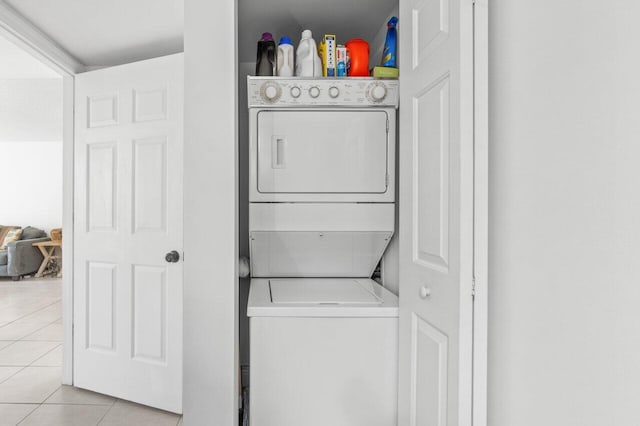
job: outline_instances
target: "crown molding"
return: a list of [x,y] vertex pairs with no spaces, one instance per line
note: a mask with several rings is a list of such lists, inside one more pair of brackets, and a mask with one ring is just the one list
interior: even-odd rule
[[80,62],[57,43],[22,15],[4,1],[0,0],[0,34],[21,47],[59,72],[64,75],[74,75],[85,71],[85,65]]

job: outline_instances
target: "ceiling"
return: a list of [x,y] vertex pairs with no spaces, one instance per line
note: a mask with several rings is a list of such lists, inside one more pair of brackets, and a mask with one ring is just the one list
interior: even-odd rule
[[[88,66],[100,66],[115,65],[183,51],[184,0],[0,0],[7,3],[79,61]],[[361,37],[371,42],[385,26],[387,18],[397,8],[398,0],[236,0],[238,4],[238,54],[240,62],[254,62],[256,53],[256,42],[264,31],[272,32],[276,38],[287,34],[297,46],[302,29],[311,29],[317,41],[326,33],[336,35],[341,45],[350,38]],[[211,16],[211,25],[216,25],[216,16]]]
[[0,79],[42,79],[61,78],[61,76],[16,45],[0,36],[0,62],[3,66],[0,66]]
[[398,5],[398,0],[315,0],[238,0],[238,25],[239,61],[244,62],[252,62],[256,60],[256,43],[263,32],[271,32],[276,40],[285,35],[290,37],[296,47],[304,29],[312,29],[314,40],[319,41],[324,34],[335,34],[340,45],[352,38],[359,37],[371,42],[381,29],[386,27],[386,20]]
[[183,51],[183,0],[3,0],[84,65],[91,66],[116,65]]

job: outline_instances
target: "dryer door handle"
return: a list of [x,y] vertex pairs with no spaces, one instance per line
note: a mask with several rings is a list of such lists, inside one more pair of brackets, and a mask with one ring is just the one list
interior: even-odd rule
[[285,153],[286,143],[286,139],[282,136],[273,135],[272,138],[272,169],[282,169],[286,168],[286,157]]

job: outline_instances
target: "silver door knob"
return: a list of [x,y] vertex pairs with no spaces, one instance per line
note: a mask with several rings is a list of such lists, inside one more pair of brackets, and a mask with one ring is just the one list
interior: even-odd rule
[[176,263],[178,262],[180,258],[180,254],[176,251],[174,250],[166,254],[165,258],[166,262],[171,263]]
[[431,292],[432,293],[430,288],[425,286],[422,286],[419,292],[420,298],[425,299],[429,298],[431,296]]

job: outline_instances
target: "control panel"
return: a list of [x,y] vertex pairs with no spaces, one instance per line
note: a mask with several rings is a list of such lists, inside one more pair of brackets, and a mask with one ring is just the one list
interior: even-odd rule
[[249,107],[266,106],[280,107],[303,106],[352,106],[356,107],[367,106],[398,106],[398,81],[369,78],[324,78],[320,79],[306,78],[250,77],[248,79],[248,101]]

